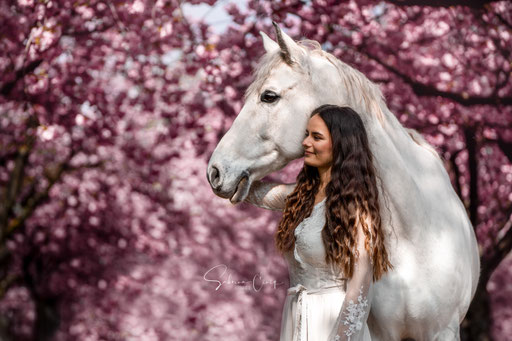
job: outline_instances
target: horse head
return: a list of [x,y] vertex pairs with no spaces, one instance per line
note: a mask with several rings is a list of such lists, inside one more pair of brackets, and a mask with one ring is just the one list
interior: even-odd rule
[[[277,43],[261,31],[265,52],[257,68],[255,79],[246,92],[244,105],[230,128],[217,145],[209,161],[207,169],[207,178],[213,190],[218,196],[229,199],[234,204],[243,201],[248,193],[252,182],[284,167],[291,161],[304,155],[302,144],[309,116],[312,110],[320,104],[338,102],[340,97],[332,98],[332,91],[325,91],[329,86],[326,81],[336,70],[323,59],[314,60],[304,47],[295,42],[274,23],[277,39]],[[320,69],[314,66],[318,63],[324,63]]]

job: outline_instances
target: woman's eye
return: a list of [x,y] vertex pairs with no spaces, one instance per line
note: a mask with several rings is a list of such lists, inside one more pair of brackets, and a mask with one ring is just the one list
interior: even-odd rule
[[266,90],[261,94],[260,99],[263,102],[268,103],[272,103],[278,100],[280,97],[278,94],[272,91],[268,90]]

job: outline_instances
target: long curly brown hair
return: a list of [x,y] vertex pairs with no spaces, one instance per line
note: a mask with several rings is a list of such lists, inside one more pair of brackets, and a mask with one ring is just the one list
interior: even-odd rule
[[[326,252],[326,262],[339,265],[345,275],[350,279],[353,275],[355,261],[358,257],[356,249],[357,231],[356,224],[359,222],[365,235],[365,246],[373,265],[373,281],[380,279],[383,274],[392,268],[384,242],[384,235],[382,230],[376,178],[377,175],[364,124],[358,114],[350,108],[331,105],[323,105],[313,111],[310,116],[317,114],[323,119],[331,135],[333,157],[330,182],[325,186],[326,200],[326,222],[321,234]],[[282,218],[279,223],[275,238],[277,249],[282,253],[293,250],[295,242],[294,230],[300,222],[311,214],[314,206],[315,197],[319,189],[320,179],[317,168],[305,164],[297,177],[295,189],[287,198]]]

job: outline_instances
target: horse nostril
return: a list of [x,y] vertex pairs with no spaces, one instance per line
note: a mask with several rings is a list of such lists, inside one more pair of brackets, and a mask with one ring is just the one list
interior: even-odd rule
[[220,186],[221,188],[221,178],[220,173],[217,167],[216,166],[212,166],[212,169],[209,175],[209,178],[211,186],[215,189],[218,189]]

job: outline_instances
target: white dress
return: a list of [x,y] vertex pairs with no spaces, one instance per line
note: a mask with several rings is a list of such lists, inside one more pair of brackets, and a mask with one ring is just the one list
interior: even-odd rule
[[[315,205],[311,214],[300,223],[295,230],[295,249],[284,255],[289,269],[290,287],[283,306],[280,336],[280,341],[340,341],[344,340],[357,341],[371,341],[370,333],[366,322],[371,308],[373,268],[364,246],[364,236],[362,230],[358,228],[358,245],[359,257],[356,263],[353,278],[345,279],[341,270],[325,262],[325,250],[321,236],[321,232],[325,223],[325,199]],[[255,181],[246,201],[263,208],[275,210],[283,210],[285,197],[293,190],[295,184],[279,184]]]

